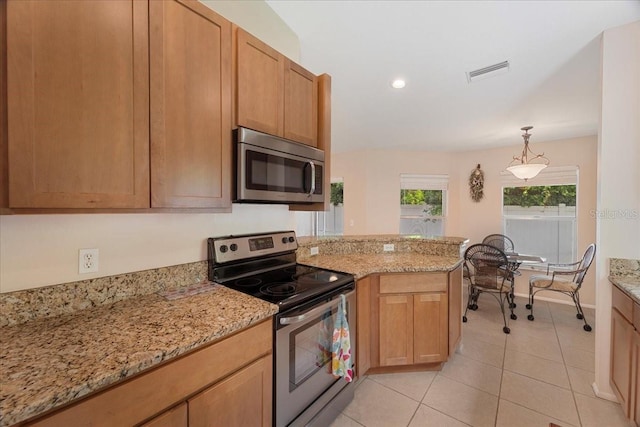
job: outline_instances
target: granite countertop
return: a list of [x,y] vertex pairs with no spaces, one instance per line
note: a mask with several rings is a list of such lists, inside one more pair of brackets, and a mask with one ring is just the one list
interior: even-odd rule
[[624,277],[610,276],[609,280],[626,294],[630,297],[636,302],[634,303],[640,304],[640,278],[636,277]]
[[358,279],[373,273],[427,272],[432,271],[451,271],[463,262],[460,257],[433,256],[411,253],[392,252],[394,253],[370,254],[351,254],[329,255],[320,255],[299,259],[298,263],[351,273]]
[[277,312],[277,306],[221,286],[217,285],[207,292],[174,300],[168,300],[156,294],[146,295],[66,315],[0,328],[0,373],[2,384],[0,388],[0,427],[7,426],[32,417],[120,381],[155,365],[206,344],[217,340],[272,316]]

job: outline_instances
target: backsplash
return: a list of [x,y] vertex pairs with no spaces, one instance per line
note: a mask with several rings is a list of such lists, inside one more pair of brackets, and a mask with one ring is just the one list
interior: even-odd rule
[[613,277],[623,278],[630,279],[635,279],[640,280],[640,260],[611,258],[610,261],[609,275]]
[[69,314],[82,310],[102,305],[110,304],[136,296],[145,295],[168,289],[184,287],[201,281],[207,278],[207,261],[191,263],[105,277],[7,293],[0,294],[0,327],[20,324],[33,320],[52,317],[64,314]]
[[467,239],[456,237],[435,237],[427,238],[398,235],[364,235],[350,236],[305,237],[298,238],[298,259],[305,259],[311,256],[310,251],[311,247],[317,247],[320,254],[327,255],[383,253],[385,244],[393,244],[393,252],[407,252],[437,256],[452,256],[457,257],[461,255],[461,248],[466,245]]

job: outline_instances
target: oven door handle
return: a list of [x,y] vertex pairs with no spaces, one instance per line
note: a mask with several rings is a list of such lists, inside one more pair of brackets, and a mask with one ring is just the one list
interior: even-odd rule
[[319,307],[314,308],[306,312],[296,316],[286,317],[280,318],[279,321],[281,325],[286,325],[299,323],[304,321],[307,319],[319,314],[324,311],[331,306],[336,305],[339,301],[339,295],[338,298],[335,298]]

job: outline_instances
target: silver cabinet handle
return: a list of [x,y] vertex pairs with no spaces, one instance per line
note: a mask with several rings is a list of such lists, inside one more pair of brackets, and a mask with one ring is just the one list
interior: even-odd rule
[[315,165],[313,161],[308,161],[308,163],[311,167],[311,188],[309,194],[308,192],[308,197],[310,197],[314,194],[316,186],[315,185]]

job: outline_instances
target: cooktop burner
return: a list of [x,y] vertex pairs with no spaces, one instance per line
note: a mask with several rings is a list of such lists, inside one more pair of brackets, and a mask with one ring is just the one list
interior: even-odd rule
[[279,296],[289,296],[295,294],[297,287],[295,283],[290,282],[286,283],[277,282],[271,284],[265,285],[260,288],[260,292],[266,295]]

